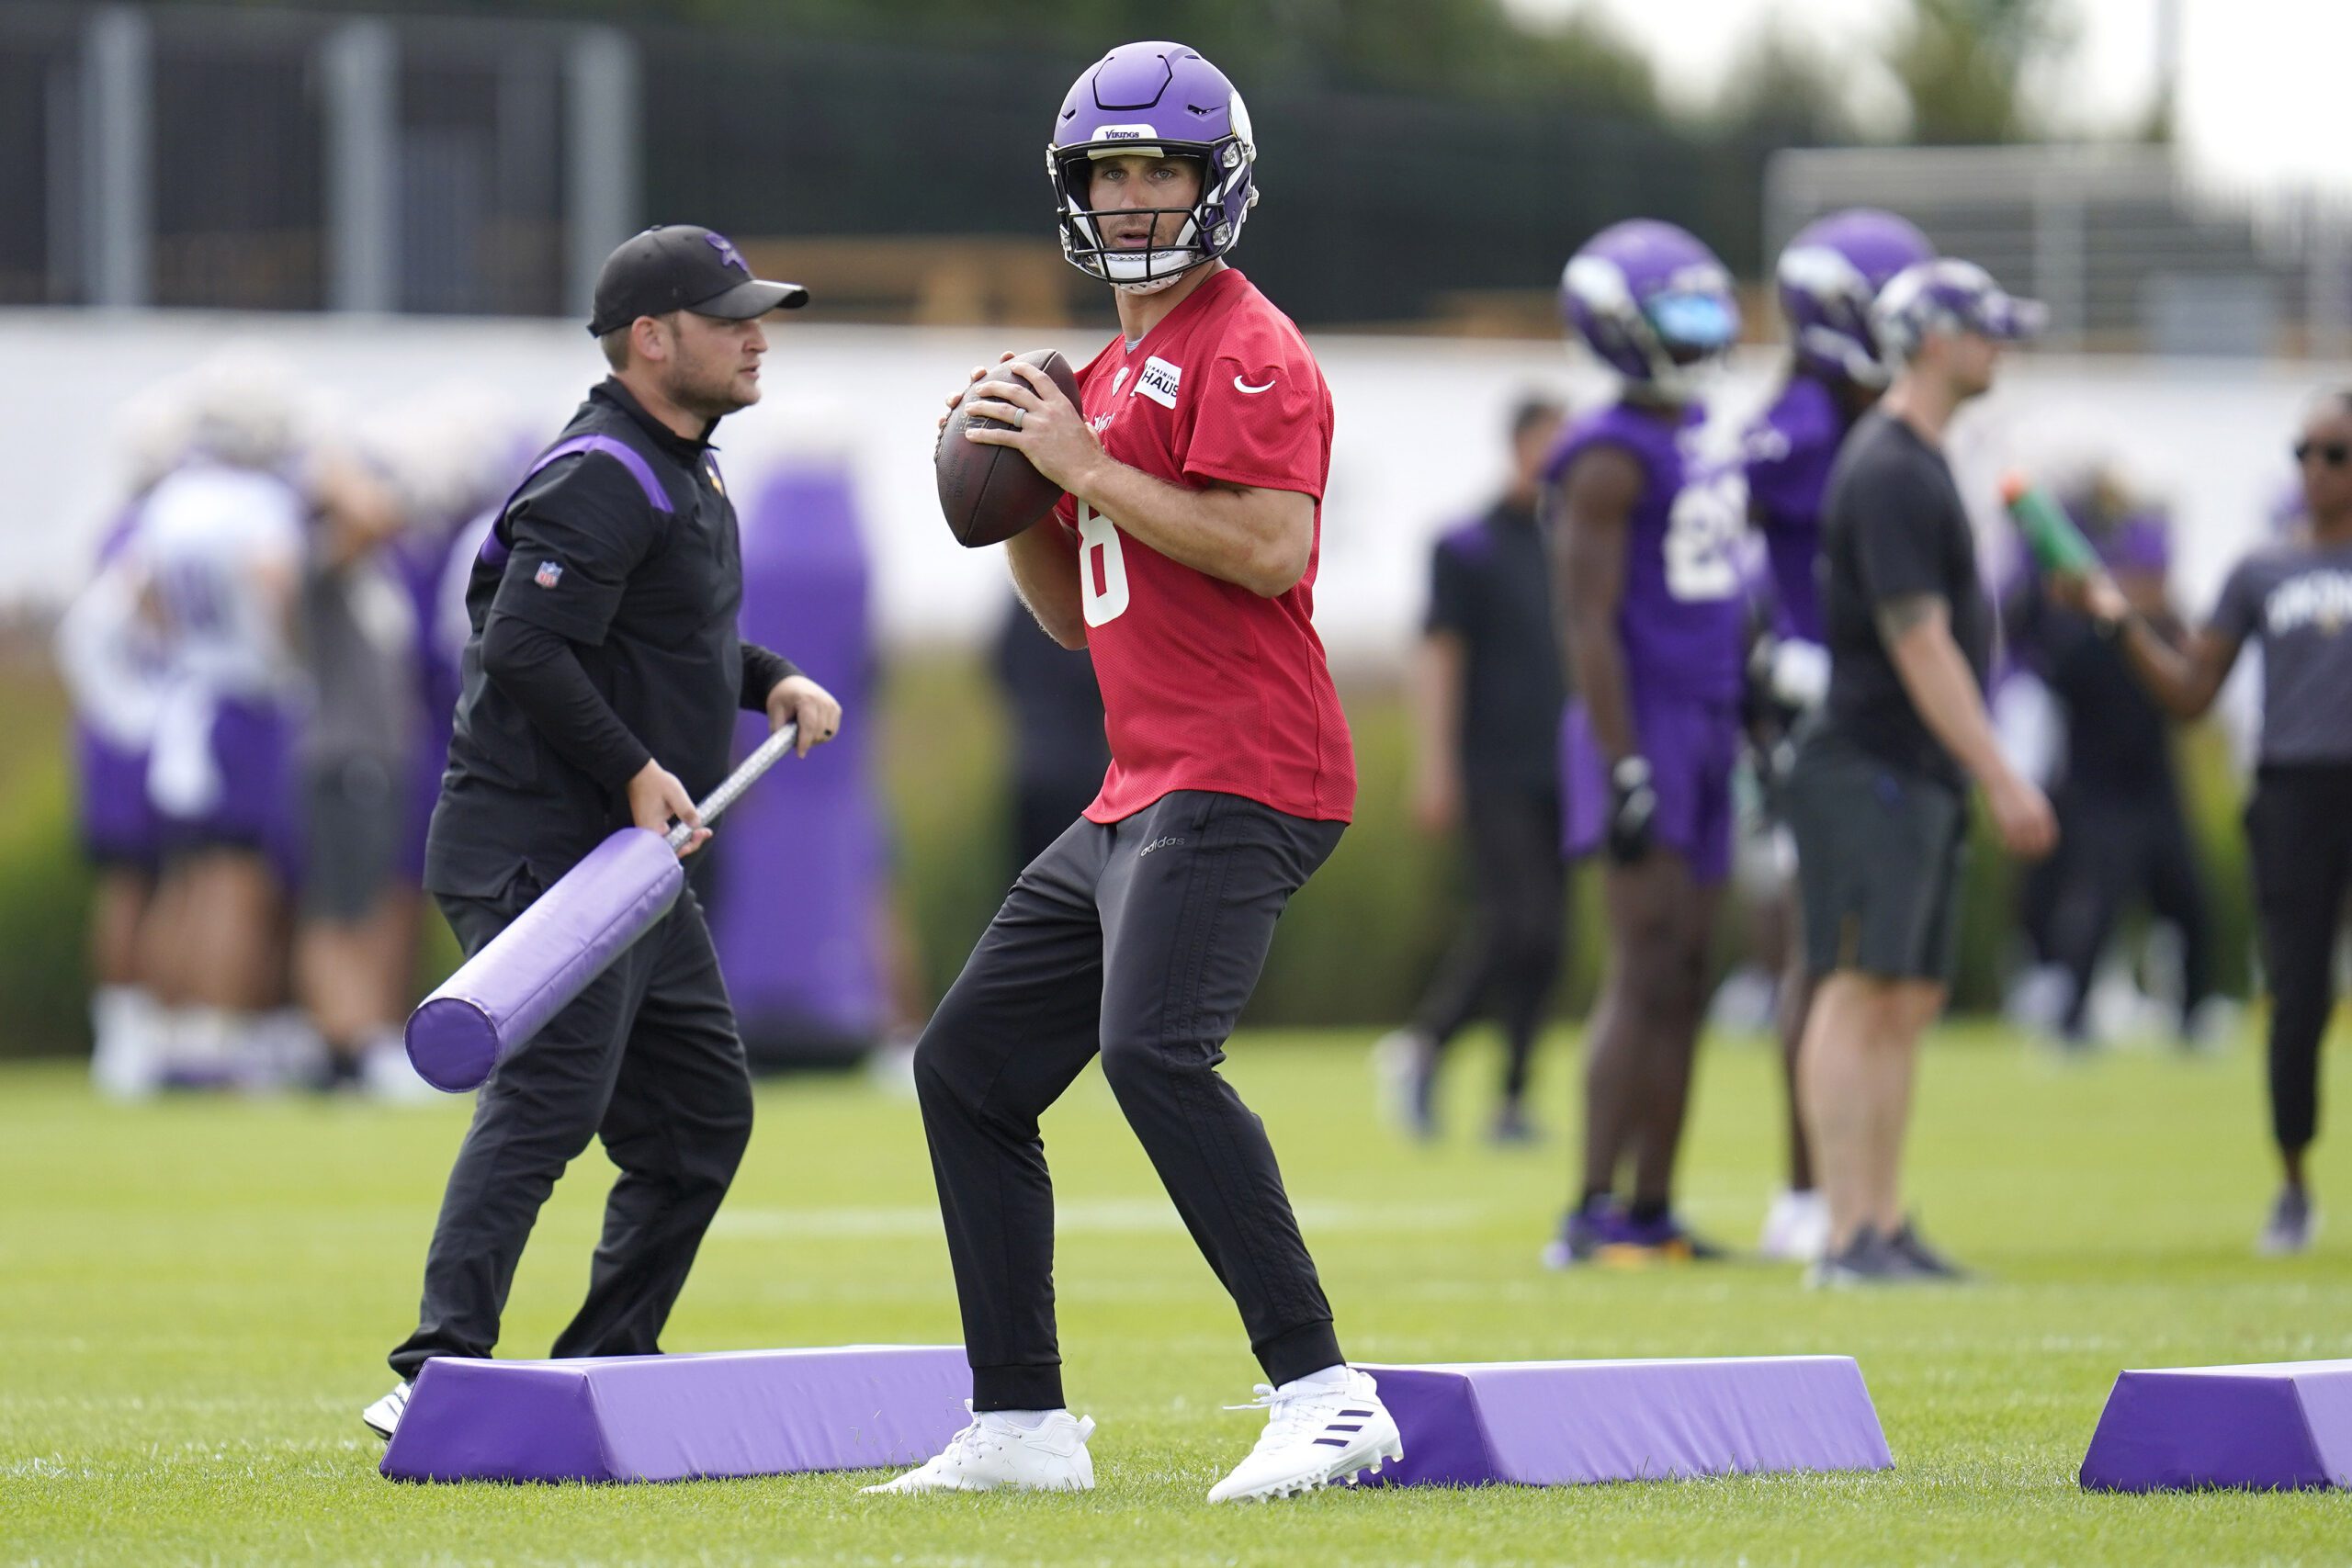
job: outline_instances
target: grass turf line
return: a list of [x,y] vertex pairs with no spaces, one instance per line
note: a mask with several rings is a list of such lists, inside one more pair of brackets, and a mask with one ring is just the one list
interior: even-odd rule
[[[1227,1070],[1269,1123],[1352,1355],[1384,1360],[1843,1352],[1859,1356],[1898,1461],[1895,1472],[1572,1488],[1328,1495],[1269,1508],[1209,1509],[1203,1494],[1253,1441],[1257,1416],[1227,1411],[1258,1377],[1229,1306],[1180,1228],[1096,1073],[1086,1076],[1046,1122],[1066,1213],[1057,1271],[1072,1404],[1097,1417],[1098,1491],[1086,1497],[859,1498],[865,1474],[618,1487],[400,1487],[382,1481],[356,1412],[390,1382],[380,1357],[409,1327],[422,1252],[463,1113],[281,1100],[100,1105],[60,1066],[0,1072],[0,1555],[9,1562],[832,1563],[2109,1562],[2342,1561],[2352,1505],[2339,1495],[2092,1497],[2074,1474],[2113,1373],[2126,1367],[2352,1356],[2352,1243],[2290,1262],[2256,1262],[2248,1246],[2271,1183],[2252,1047],[2207,1061],[2133,1055],[2074,1066],[2027,1055],[1997,1031],[1952,1030],[1932,1048],[1922,1078],[1913,1194],[1929,1232],[1991,1282],[1879,1295],[1804,1293],[1792,1270],[1749,1264],[1639,1274],[1544,1274],[1534,1262],[1566,1192],[1568,1041],[1550,1042],[1538,1079],[1555,1137],[1534,1153],[1489,1152],[1474,1137],[1494,1069],[1483,1043],[1462,1051],[1446,1085],[1452,1140],[1420,1149],[1376,1122],[1360,1036],[1243,1037]],[[851,1078],[765,1086],[750,1156],[664,1339],[670,1350],[956,1338],[956,1318],[914,1108]],[[1766,1051],[1717,1044],[1702,1066],[1684,1194],[1691,1219],[1726,1240],[1748,1242],[1777,1173],[1779,1103]],[[608,1167],[592,1154],[559,1189],[517,1278],[503,1350],[540,1355],[582,1292]],[[2323,1148],[2318,1190],[2341,1190],[2343,1162]]]

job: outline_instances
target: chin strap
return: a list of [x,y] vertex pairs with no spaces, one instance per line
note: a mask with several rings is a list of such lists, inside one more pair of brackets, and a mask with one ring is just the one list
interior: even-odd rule
[[1138,296],[1154,294],[1165,290],[1214,258],[1195,252],[1195,259],[1180,268],[1164,276],[1139,280],[1113,280],[1114,288],[1121,293]]

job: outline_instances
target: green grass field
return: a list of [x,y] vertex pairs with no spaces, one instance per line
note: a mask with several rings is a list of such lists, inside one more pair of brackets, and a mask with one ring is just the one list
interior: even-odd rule
[[[2073,1478],[2110,1380],[2123,1367],[2352,1356],[2352,1243],[2289,1263],[2256,1262],[2247,1246],[2269,1189],[2251,1046],[2211,1061],[2129,1055],[2072,1068],[2028,1055],[1999,1033],[1951,1031],[1924,1074],[1915,1198],[1932,1234],[1990,1275],[1985,1284],[1868,1296],[1807,1294],[1792,1270],[1747,1264],[1645,1274],[1545,1274],[1534,1258],[1564,1196],[1566,1147],[1505,1156],[1464,1137],[1425,1151],[1375,1123],[1361,1038],[1243,1038],[1229,1070],[1271,1125],[1352,1354],[1393,1360],[1845,1351],[1860,1359],[1898,1462],[1894,1473],[1468,1492],[1332,1493],[1274,1508],[1210,1510],[1202,1495],[1253,1439],[1257,1417],[1218,1409],[1247,1398],[1256,1373],[1228,1304],[1187,1242],[1096,1076],[1084,1077],[1046,1124],[1065,1204],[1058,1280],[1072,1404],[1096,1416],[1099,1490],[1084,1497],[863,1499],[860,1474],[638,1487],[416,1487],[384,1483],[356,1411],[388,1383],[381,1355],[410,1325],[418,1263],[462,1112],[272,1101],[100,1106],[64,1066],[0,1074],[0,1557],[13,1562],[894,1563],[2343,1562],[2352,1551],[2352,1505],[2337,1495],[2086,1497]],[[768,1086],[749,1160],[666,1336],[671,1349],[955,1338],[957,1325],[913,1107],[850,1078]],[[1776,1160],[1777,1097],[1762,1050],[1718,1044],[1703,1068],[1686,1189],[1692,1216],[1727,1239],[1752,1237]],[[606,1168],[592,1155],[557,1193],[517,1281],[504,1349],[540,1355],[582,1289]],[[1490,1073],[1483,1046],[1461,1060],[1452,1100],[1466,1129]],[[1566,1100],[1566,1040],[1545,1058],[1546,1101]],[[2352,1190],[2342,1158],[2321,1165],[2322,1191]]]

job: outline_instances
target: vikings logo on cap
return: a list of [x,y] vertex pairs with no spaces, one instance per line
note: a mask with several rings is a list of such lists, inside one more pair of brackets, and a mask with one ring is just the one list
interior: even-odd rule
[[747,277],[752,276],[748,264],[730,240],[716,232],[706,232],[703,239],[718,253],[723,263],[742,272]]

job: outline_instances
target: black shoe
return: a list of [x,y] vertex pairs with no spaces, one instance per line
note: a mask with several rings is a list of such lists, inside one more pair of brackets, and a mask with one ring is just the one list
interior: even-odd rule
[[1869,1226],[1862,1226],[1843,1250],[1825,1258],[1809,1270],[1805,1280],[1809,1287],[1833,1289],[1916,1282],[1926,1277],[1913,1262]]
[[1907,1219],[1887,1241],[1889,1247],[1907,1261],[1923,1277],[1954,1282],[1966,1280],[1973,1277],[1970,1271],[1955,1263],[1925,1242],[1914,1223]]
[[1543,1130],[1530,1121],[1521,1104],[1516,1100],[1504,1102],[1498,1109],[1488,1134],[1489,1143],[1498,1146],[1530,1145],[1543,1143],[1544,1136]]

